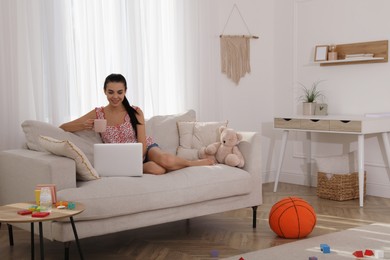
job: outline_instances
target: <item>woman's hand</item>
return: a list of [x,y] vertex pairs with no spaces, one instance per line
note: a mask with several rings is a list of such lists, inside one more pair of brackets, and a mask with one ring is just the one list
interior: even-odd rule
[[142,109],[136,106],[133,106],[133,107],[136,111],[137,112],[136,115],[137,119],[141,125],[144,125],[145,123],[144,115],[142,110],[140,110]]
[[85,130],[92,130],[94,126],[94,119],[89,119],[85,121],[84,121],[83,125]]

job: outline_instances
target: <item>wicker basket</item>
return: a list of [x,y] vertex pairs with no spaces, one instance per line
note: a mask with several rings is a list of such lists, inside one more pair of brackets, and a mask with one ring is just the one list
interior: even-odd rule
[[[358,174],[357,172],[346,174],[333,174],[318,172],[317,181],[317,196],[321,198],[333,200],[340,201],[355,199],[359,198],[359,187]],[[364,175],[364,196],[366,193],[366,172]]]

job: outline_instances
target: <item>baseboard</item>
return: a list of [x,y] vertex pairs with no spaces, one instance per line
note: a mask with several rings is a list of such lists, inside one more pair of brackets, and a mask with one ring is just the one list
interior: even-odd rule
[[[304,175],[296,173],[280,173],[279,182],[289,183],[292,184],[309,186],[309,182],[309,181],[306,175]],[[385,198],[390,198],[390,190],[388,185],[384,185],[369,183],[366,184],[367,195],[380,197]],[[310,186],[315,187],[317,186],[317,175],[312,173],[311,178],[311,184]],[[270,182],[274,182],[276,173],[274,173],[272,178],[267,178],[267,181],[264,181],[264,183]]]

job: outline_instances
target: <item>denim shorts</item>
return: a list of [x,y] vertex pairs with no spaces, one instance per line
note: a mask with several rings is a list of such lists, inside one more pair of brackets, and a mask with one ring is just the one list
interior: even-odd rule
[[154,147],[158,147],[160,146],[156,143],[154,143],[150,144],[147,148],[147,150],[143,163],[145,163],[149,161],[148,154],[150,149],[152,149]]

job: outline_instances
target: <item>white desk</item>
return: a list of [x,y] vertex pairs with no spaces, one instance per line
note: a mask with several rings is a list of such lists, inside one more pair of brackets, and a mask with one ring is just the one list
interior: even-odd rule
[[[283,130],[282,142],[274,188],[274,192],[276,192],[278,184],[281,169],[283,162],[289,131],[301,131],[309,133],[309,141],[311,141],[311,133],[315,132],[320,133],[348,134],[356,135],[358,139],[358,157],[359,179],[359,201],[360,207],[363,207],[364,185],[364,138],[365,134],[382,134],[382,139],[385,149],[388,163],[390,160],[390,147],[388,135],[387,133],[390,132],[390,117],[373,117],[338,115],[331,115],[327,116],[300,116],[274,117],[274,128],[276,129]],[[308,150],[308,160],[311,161],[311,149]]]

